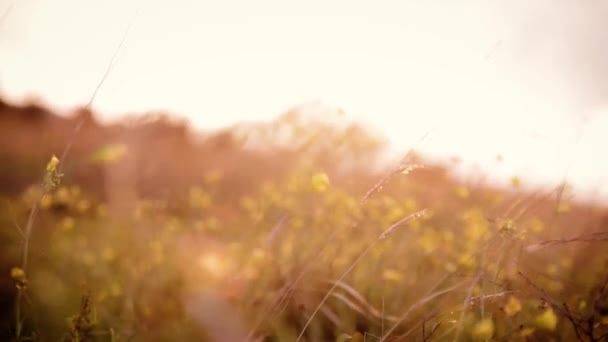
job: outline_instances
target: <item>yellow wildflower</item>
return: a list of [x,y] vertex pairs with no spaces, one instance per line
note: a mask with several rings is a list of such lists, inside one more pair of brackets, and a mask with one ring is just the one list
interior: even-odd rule
[[521,311],[522,307],[521,303],[518,298],[514,296],[510,296],[507,301],[506,306],[505,304],[504,310],[507,316],[511,317],[518,313],[520,311]]
[[492,318],[486,318],[476,323],[472,330],[472,337],[476,340],[487,340],[491,338],[494,334],[495,328]]
[[558,322],[558,318],[554,311],[550,308],[549,308],[542,313],[536,317],[535,321],[536,325],[538,328],[550,331],[554,331],[556,327]]
[[312,187],[314,191],[319,192],[325,192],[328,188],[330,184],[329,178],[328,178],[327,174],[323,173],[318,173],[314,175],[313,176],[311,182]]
[[402,280],[403,277],[401,273],[392,269],[387,269],[383,272],[382,276],[384,280],[390,281],[398,283]]
[[46,167],[46,171],[49,173],[53,173],[57,171],[57,168],[60,162],[60,161],[54,154],[51,159],[47,164]]

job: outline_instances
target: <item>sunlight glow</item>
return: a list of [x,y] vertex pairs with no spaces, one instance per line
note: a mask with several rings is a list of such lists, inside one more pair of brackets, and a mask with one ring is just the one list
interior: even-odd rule
[[199,256],[198,261],[200,267],[211,275],[217,278],[221,278],[221,277],[225,276],[227,269],[226,271],[225,265],[222,261],[220,255],[210,253],[206,253]]
[[[94,105],[106,122],[126,113],[163,109],[188,118],[198,128],[216,128],[246,120],[268,120],[299,104],[317,101],[344,109],[350,118],[359,120],[390,139],[395,156],[403,153],[429,131],[429,138],[417,147],[423,152],[437,158],[461,157],[468,169],[483,165],[485,173],[503,181],[524,173],[534,182],[557,182],[567,176],[572,183],[585,189],[595,188],[608,172],[608,162],[592,158],[593,144],[605,145],[606,121],[589,119],[580,138],[578,131],[595,107],[605,105],[608,99],[595,96],[604,90],[600,71],[608,69],[596,62],[603,50],[588,46],[559,48],[588,41],[601,27],[601,9],[560,1],[513,1],[506,4],[497,1],[441,2],[316,0],[303,3],[285,3],[279,0],[214,2],[183,0],[128,1],[110,0],[98,4],[73,0],[33,0],[16,4],[2,26],[0,57],[3,96],[19,100],[36,95],[54,107],[66,111],[87,101],[125,29],[132,23],[132,31]],[[568,35],[560,34],[564,15],[573,23]],[[506,157],[501,166],[490,165],[498,153]],[[568,171],[573,163],[586,166],[585,172]],[[586,70],[576,58],[583,58],[594,69]],[[525,27],[534,27],[536,36],[527,33]],[[608,194],[606,185],[598,191]]]

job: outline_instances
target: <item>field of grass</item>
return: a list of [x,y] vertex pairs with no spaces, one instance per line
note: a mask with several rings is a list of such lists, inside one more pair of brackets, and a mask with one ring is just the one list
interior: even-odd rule
[[[0,340],[73,341],[604,341],[608,340],[608,210],[604,205],[579,202],[567,185],[556,184],[555,190],[526,187],[524,174],[503,187],[491,186],[480,180],[458,180],[450,174],[450,165],[440,165],[410,151],[400,163],[379,168],[383,142],[358,126],[323,122],[289,113],[272,122],[237,126],[221,132],[194,134],[186,125],[160,116],[136,119],[112,126],[102,126],[86,113],[62,120],[35,107],[16,107],[0,102],[0,157],[1,161],[0,247]],[[73,129],[78,122],[86,122],[77,133]],[[72,142],[68,155],[61,153]]]

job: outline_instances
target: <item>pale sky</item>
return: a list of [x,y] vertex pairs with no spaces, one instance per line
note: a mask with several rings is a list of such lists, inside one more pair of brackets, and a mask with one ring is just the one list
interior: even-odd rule
[[[494,0],[448,1],[238,0],[226,1],[160,0],[144,1],[114,0],[0,0],[0,57],[0,94],[16,101],[34,95],[58,110],[66,111],[87,102],[129,24],[133,25],[114,67],[93,105],[104,119],[114,119],[126,112],[166,109],[187,118],[199,128],[214,128],[245,120],[267,120],[298,104],[316,100],[345,110],[349,117],[362,121],[391,140],[394,151],[404,151],[430,131],[419,150],[437,157],[461,156],[467,169],[479,164],[479,172],[505,183],[512,175],[553,186],[565,177],[582,192],[596,191],[608,197],[608,158],[603,158],[599,146],[606,146],[608,137],[608,1],[529,0],[503,1]],[[495,163],[496,154],[504,155],[503,163]]]

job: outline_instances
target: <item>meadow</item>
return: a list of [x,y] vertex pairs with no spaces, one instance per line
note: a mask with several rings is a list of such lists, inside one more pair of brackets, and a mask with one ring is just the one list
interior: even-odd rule
[[526,184],[525,175],[514,175],[509,184],[488,184],[483,178],[456,178],[451,171],[452,164],[429,160],[412,149],[399,163],[387,164],[381,157],[387,143],[357,124],[322,119],[291,111],[270,122],[241,124],[216,132],[193,132],[188,124],[163,113],[130,116],[120,123],[105,126],[96,121],[95,114],[84,109],[64,118],[34,104],[18,106],[0,101],[0,244],[0,339],[20,341],[552,341],[608,341],[608,210],[604,204],[580,201],[567,183],[545,190]]

